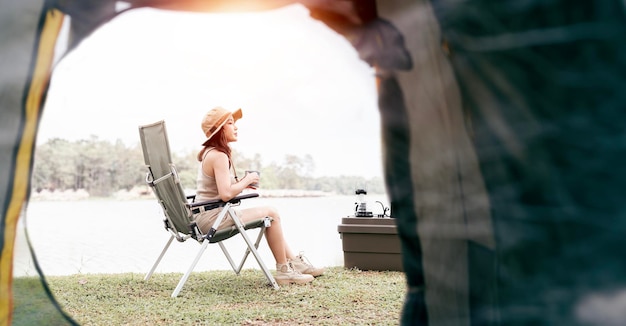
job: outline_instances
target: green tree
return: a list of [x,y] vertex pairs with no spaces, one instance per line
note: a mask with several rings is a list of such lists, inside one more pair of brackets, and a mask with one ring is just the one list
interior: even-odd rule
[[117,158],[114,169],[116,178],[114,183],[117,189],[122,189],[129,190],[135,186],[142,185],[145,181],[146,170],[144,166],[143,156],[141,148],[137,145],[133,147],[126,147],[121,141],[117,141],[115,148],[117,154]]
[[74,168],[78,154],[74,145],[63,139],[55,138],[42,145],[37,147],[35,154],[34,168],[32,181],[32,185],[35,189],[39,190],[43,189],[54,190],[76,189]]

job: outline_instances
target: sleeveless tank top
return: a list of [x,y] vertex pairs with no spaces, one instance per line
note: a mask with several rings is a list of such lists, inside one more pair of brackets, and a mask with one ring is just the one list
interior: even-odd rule
[[[217,186],[215,178],[205,174],[202,168],[202,162],[199,162],[198,174],[196,182],[196,201],[204,201],[208,200],[219,199],[219,195]],[[209,152],[215,148],[211,146],[203,155],[202,161],[204,160]],[[235,183],[235,179],[232,173],[232,167],[228,168],[231,172],[231,183]]]

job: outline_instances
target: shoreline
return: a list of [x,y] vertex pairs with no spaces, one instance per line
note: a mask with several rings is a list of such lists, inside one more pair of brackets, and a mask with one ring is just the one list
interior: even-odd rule
[[[31,201],[67,201],[90,200],[108,200],[112,199],[117,200],[156,200],[155,196],[150,188],[146,186],[144,187],[136,187],[130,190],[121,190],[116,192],[109,196],[92,196],[84,189],[75,190],[53,191],[45,190],[32,192],[29,199]],[[250,192],[258,193],[260,198],[292,198],[321,197],[334,196],[341,195],[334,192],[327,192],[316,190],[288,189],[260,189],[255,191],[245,191]],[[194,190],[186,188],[185,193],[189,194],[193,194]]]

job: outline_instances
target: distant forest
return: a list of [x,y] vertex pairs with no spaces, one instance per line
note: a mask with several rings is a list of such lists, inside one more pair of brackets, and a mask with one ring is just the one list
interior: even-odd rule
[[[56,138],[36,147],[32,185],[33,191],[49,190],[57,191],[85,189],[91,196],[107,197],[120,190],[129,190],[137,186],[145,186],[146,169],[140,145],[128,147],[120,140],[114,143],[93,137],[86,140],[72,141]],[[244,170],[253,169],[261,171],[261,188],[266,189],[290,189],[332,192],[345,195],[354,194],[356,188],[364,188],[371,194],[385,194],[383,178],[366,178],[358,176],[312,177],[315,167],[314,159],[309,155],[302,157],[287,154],[282,161],[265,163],[259,153],[250,156],[233,150],[233,159],[238,176],[243,176]],[[194,189],[197,172],[196,151],[183,155],[172,152],[172,160],[177,169],[184,189]]]

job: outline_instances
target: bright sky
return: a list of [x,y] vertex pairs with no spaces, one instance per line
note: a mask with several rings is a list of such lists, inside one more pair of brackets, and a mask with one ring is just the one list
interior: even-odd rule
[[121,15],[97,31],[58,64],[55,70],[38,136],[40,144],[53,136],[70,140],[87,139],[92,135],[111,142],[120,139],[129,145],[139,144],[138,126],[165,119],[172,150],[179,152],[197,150],[205,139],[200,127],[202,116],[211,108],[219,105],[231,110],[242,107],[243,119],[238,122],[240,140],[231,146],[249,157],[259,152],[267,165],[270,161],[281,162],[285,155],[312,156],[316,165],[315,176],[355,175],[367,177],[382,176],[379,116],[373,69],[359,59],[357,53],[345,39],[321,23],[309,18],[306,8],[296,5],[269,12],[249,14],[214,14],[176,13],[144,9],[132,11]]

